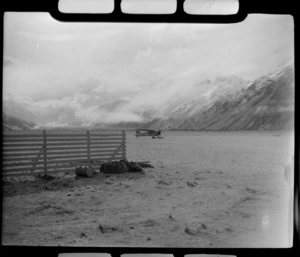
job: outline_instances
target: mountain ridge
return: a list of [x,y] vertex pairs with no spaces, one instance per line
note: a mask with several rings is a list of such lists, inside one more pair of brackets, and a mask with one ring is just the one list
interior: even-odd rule
[[268,76],[262,76],[246,87],[240,89],[232,94],[221,94],[214,103],[204,105],[195,113],[188,117],[180,117],[175,121],[166,120],[168,121],[161,120],[150,127],[153,129],[188,130],[262,130],[280,130],[291,129],[293,126],[293,121],[294,71],[292,67],[288,66],[281,71]]
[[[161,108],[155,110],[151,109],[139,110],[138,108],[132,111],[134,114],[141,117],[143,121],[129,121],[105,123],[97,120],[92,121],[80,120],[69,108],[62,112],[59,109],[54,113],[48,116],[49,122],[51,128],[60,127],[83,127],[115,129],[121,128],[128,129],[144,128],[166,130],[185,130],[226,131],[231,130],[235,131],[240,130],[285,130],[293,128],[294,99],[294,69],[291,63],[280,69],[271,72],[252,81],[245,80],[237,76],[218,76],[213,79],[205,79],[197,82],[186,95],[177,94],[170,97]],[[5,102],[3,125],[5,129],[35,129],[38,125],[46,127],[35,114],[12,102]],[[121,99],[93,107],[93,112],[104,111],[109,114],[115,111],[121,111],[131,101],[119,98]],[[204,86],[207,91],[198,94],[198,87]],[[71,115],[68,119],[63,117],[69,114]],[[62,124],[63,121],[69,121],[65,124]]]

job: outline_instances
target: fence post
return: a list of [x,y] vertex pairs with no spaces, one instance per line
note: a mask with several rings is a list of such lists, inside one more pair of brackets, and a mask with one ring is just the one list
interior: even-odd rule
[[125,130],[122,130],[122,159],[125,160],[126,160],[126,137]]
[[87,130],[87,160],[89,166],[90,164],[90,132],[91,131]]
[[44,161],[44,172],[46,175],[47,171],[47,147],[46,149],[47,145],[46,134],[46,130],[43,130],[43,145]]

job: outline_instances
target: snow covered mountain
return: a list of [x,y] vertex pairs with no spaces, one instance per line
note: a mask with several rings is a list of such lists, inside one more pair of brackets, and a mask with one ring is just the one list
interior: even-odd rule
[[270,73],[251,82],[236,76],[225,77],[219,76],[213,79],[206,79],[198,82],[191,86],[183,93],[176,93],[170,96],[163,105],[153,109],[141,108],[137,105],[132,109],[131,97],[110,97],[100,98],[93,93],[84,95],[90,106],[83,107],[73,100],[79,96],[69,97],[66,102],[59,100],[44,102],[40,108],[34,108],[9,100],[3,101],[3,126],[7,129],[32,129],[40,127],[53,128],[82,128],[95,127],[103,129],[126,129],[147,128],[165,130],[283,130],[293,128],[294,112],[294,72],[293,65],[289,64],[281,69]]
[[208,94],[200,96],[175,108],[166,119],[160,119],[150,127],[154,129],[177,130],[278,130],[291,129],[293,126],[294,100],[294,71],[291,66],[287,66],[281,70],[259,78],[251,83],[245,83],[241,80],[235,79],[235,84],[225,78],[217,78],[214,82],[217,86]]
[[[238,94],[245,88],[249,85],[249,81],[244,80],[241,78],[235,76],[227,77],[222,77],[218,76],[213,80],[206,80],[199,82],[197,86],[209,85],[209,89],[204,93],[197,95],[197,93],[194,93],[196,96],[191,99],[189,99],[170,110],[165,111],[164,108],[162,116],[166,117],[161,119],[151,126],[152,128],[161,129],[176,129],[184,121],[189,122],[188,119],[196,115],[203,110],[212,107],[217,100],[221,98],[232,98],[234,94]],[[195,128],[191,128],[187,127],[187,129],[197,129]]]

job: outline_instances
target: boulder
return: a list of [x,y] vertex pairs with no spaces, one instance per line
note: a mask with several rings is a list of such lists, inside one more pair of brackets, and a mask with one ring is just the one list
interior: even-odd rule
[[205,224],[198,221],[190,221],[192,222],[188,222],[185,227],[185,230],[184,230],[186,234],[193,235],[199,235],[205,233],[207,229],[207,226]]

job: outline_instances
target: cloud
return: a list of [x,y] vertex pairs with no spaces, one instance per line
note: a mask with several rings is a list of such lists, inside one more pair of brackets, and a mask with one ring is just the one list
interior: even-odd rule
[[82,102],[82,103],[86,102],[89,98],[90,97],[86,94],[82,93],[75,93],[74,100],[77,102]]
[[138,54],[134,57],[135,61],[138,61],[136,62],[143,60],[145,58],[146,58],[151,55],[152,51],[153,50],[149,47],[148,46],[147,50],[138,52]]
[[10,66],[14,64],[15,62],[12,58],[4,56],[3,59],[3,66]]
[[197,65],[189,67],[181,72],[180,76],[183,77],[187,77],[192,75],[196,73],[199,73],[200,70],[204,68],[202,67],[204,66]]
[[34,33],[26,31],[20,31],[19,33],[18,31],[19,36],[34,40],[40,41],[53,42],[58,42],[74,40],[78,39],[78,35],[74,34],[60,34],[54,33],[50,34],[42,33]]
[[108,124],[108,123],[131,122],[139,122],[143,119],[138,115],[129,110],[119,110],[112,112],[106,111],[97,107],[99,106],[84,106],[84,103],[89,100],[89,96],[86,94],[82,94],[76,93],[71,97],[64,97],[61,99],[51,100],[47,100],[31,103],[28,109],[38,114],[42,121],[44,121],[46,125],[51,125],[56,124],[58,119],[62,124],[70,124],[74,122],[78,122],[101,123]]
[[123,107],[126,111],[132,112],[136,111],[141,112],[147,110],[159,110],[174,94],[177,90],[175,86],[172,83],[172,85],[166,81],[167,82],[157,84],[152,86],[151,88],[146,88],[138,93],[132,97],[129,103]]
[[281,113],[287,113],[287,112],[292,114],[294,111],[294,106],[290,105],[291,106],[258,106],[255,111],[255,114],[264,115],[264,114]]
[[3,59],[3,67],[6,68],[11,67],[15,67],[13,66],[18,67],[22,66],[24,67],[32,65],[28,62],[21,61],[17,59],[7,56],[4,56]]
[[61,99],[53,100],[46,100],[32,103],[31,108],[36,110],[41,115],[50,115],[54,111],[58,111],[71,110],[75,112],[83,107],[82,106],[81,104],[75,96],[73,97],[65,97]]
[[92,89],[91,92],[98,93],[102,93],[106,92],[106,87],[103,85],[99,85],[101,86],[98,86]]
[[107,112],[96,110],[98,111],[94,111],[90,109],[79,109],[81,110],[77,110],[75,114],[77,118],[78,118],[83,121],[88,122],[110,124],[122,122],[140,122],[144,120],[139,116],[133,113],[124,111],[119,111],[111,113],[112,112]]
[[186,57],[192,54],[193,54],[194,51],[190,48],[187,48],[183,46],[176,46],[178,47],[174,47],[170,50],[170,54],[171,58],[177,59],[181,59]]
[[167,33],[165,33],[168,27],[169,26],[165,23],[161,23],[163,24],[152,24],[147,26],[144,31],[146,37],[148,42],[151,44],[158,44],[162,43],[166,34]]
[[[224,25],[216,24],[131,24],[109,23],[94,24],[74,23],[61,23],[52,19],[49,14],[34,14],[10,13],[5,15],[3,89],[4,97],[12,96],[17,99],[26,99],[36,112],[44,113],[45,119],[57,115],[63,119],[118,120],[140,120],[136,113],[143,109],[157,110],[176,94],[184,95],[195,83],[219,75],[240,75],[247,79],[255,79],[293,57],[293,20],[290,16],[250,15],[241,23]],[[130,97],[130,102],[124,108],[123,112],[113,113],[98,113],[89,108],[118,100],[124,97]],[[208,89],[203,86],[203,92]]]
[[33,103],[33,102],[32,98],[28,97],[29,96],[15,95],[9,93],[4,95],[3,96],[3,101],[10,101],[26,105],[29,105]]

